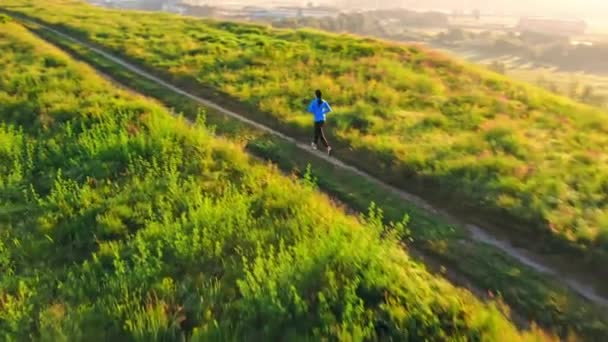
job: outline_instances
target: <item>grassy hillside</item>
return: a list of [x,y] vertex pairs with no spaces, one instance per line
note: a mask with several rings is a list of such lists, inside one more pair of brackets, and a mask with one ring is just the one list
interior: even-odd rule
[[21,27],[2,19],[0,25],[0,170],[0,307],[0,340],[44,340],[61,341],[96,340],[176,340],[187,334],[194,340],[284,339],[289,340],[328,338],[346,340],[376,339],[417,340],[444,340],[448,339],[513,341],[547,339],[537,333],[520,334],[494,307],[482,304],[472,296],[431,275],[407,257],[394,239],[404,226],[384,227],[375,209],[360,219],[347,216],[308,182],[300,183],[285,177],[272,168],[252,162],[236,144],[211,136],[201,124],[193,126],[172,117],[162,106],[113,87],[87,67],[74,62],[54,48],[38,40]]
[[605,257],[608,250],[608,168],[607,164],[608,126],[604,112],[444,57],[439,54],[418,47],[392,44],[366,39],[307,31],[274,30],[265,27],[199,20],[163,14],[113,11],[90,7],[71,1],[51,0],[43,1],[7,0],[2,5],[54,24],[171,77],[178,83],[203,90],[210,89],[240,100],[259,112],[250,114],[301,138],[308,138],[312,120],[303,110],[314,88],[322,88],[336,111],[330,117],[329,130],[347,147],[337,150],[337,155],[383,178],[432,198],[443,197],[443,201],[478,209],[485,217],[500,222],[512,220],[518,223],[511,225],[536,234],[537,239],[549,236],[585,251],[596,258]]
[[194,120],[201,111],[206,111],[205,121],[213,131],[234,141],[238,141],[252,154],[258,157],[271,160],[286,172],[293,172],[300,177],[312,174],[320,190],[330,193],[353,209],[363,213],[367,211],[372,200],[383,210],[385,223],[402,221],[405,212],[410,217],[405,237],[408,246],[412,246],[432,257],[431,264],[434,270],[444,274],[458,283],[469,281],[475,284],[478,293],[494,294],[515,310],[521,319],[539,322],[545,328],[563,337],[572,332],[589,341],[604,340],[608,330],[608,321],[603,307],[596,307],[562,285],[560,281],[534,271],[486,244],[474,241],[463,226],[448,222],[432,213],[422,210],[375,183],[346,170],[335,167],[320,157],[301,151],[293,144],[245,125],[223,115],[212,109],[208,110],[189,98],[175,93],[163,86],[129,71],[83,46],[57,35],[34,24],[27,23],[28,29],[120,82],[130,88],[157,99],[174,110]]

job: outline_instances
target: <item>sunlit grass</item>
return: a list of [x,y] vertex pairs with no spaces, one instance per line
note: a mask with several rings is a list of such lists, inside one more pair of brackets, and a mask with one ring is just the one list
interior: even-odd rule
[[[4,4],[28,4],[16,9],[85,36],[92,41],[157,70],[166,71],[177,79],[192,81],[217,89],[270,114],[279,121],[306,132],[311,127],[306,122],[304,103],[315,88],[322,88],[337,112],[330,119],[331,130],[354,146],[361,146],[363,141],[371,159],[381,160],[388,152],[403,168],[416,170],[446,187],[463,194],[469,202],[484,208],[502,208],[513,217],[529,220],[530,226],[547,231],[560,238],[594,250],[606,250],[606,241],[600,239],[608,228],[602,225],[607,203],[603,195],[605,183],[571,176],[572,170],[582,170],[599,178],[608,177],[596,159],[583,164],[574,155],[591,151],[603,155],[608,144],[606,113],[472,66],[455,61],[419,47],[389,44],[345,35],[338,36],[309,30],[275,30],[261,26],[217,22],[160,14],[113,11],[62,5],[73,2],[11,0]],[[504,116],[509,118],[509,131],[489,133],[482,128]],[[413,117],[424,116],[414,128],[401,114],[410,112]],[[512,177],[518,178],[518,191],[507,185]],[[523,178],[519,169],[537,165]],[[466,141],[471,146],[455,145],[448,141]],[[476,159],[481,150],[485,158],[482,166]],[[402,151],[415,151],[415,159]],[[578,138],[583,129],[585,138]],[[391,137],[388,145],[385,137]]]
[[272,167],[255,163],[233,142],[212,136],[201,124],[193,126],[171,116],[162,106],[115,88],[89,69],[37,39],[15,24],[0,24],[0,59],[6,67],[0,70],[0,213],[0,340],[87,340],[92,339],[142,341],[191,339],[196,340],[293,340],[448,339],[506,341],[551,339],[537,332],[519,333],[494,305],[482,304],[470,294],[428,273],[402,250],[396,239],[406,231],[404,226],[384,227],[380,212],[372,207],[362,218],[349,217],[316,190],[309,177],[300,182],[284,176]]

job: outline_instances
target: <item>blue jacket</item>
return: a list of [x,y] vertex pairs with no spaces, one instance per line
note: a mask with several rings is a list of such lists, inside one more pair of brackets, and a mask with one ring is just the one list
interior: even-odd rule
[[321,104],[318,103],[318,99],[315,98],[310,104],[308,107],[308,112],[313,114],[314,116],[314,121],[317,122],[321,121],[325,121],[326,117],[326,114],[332,111],[332,110],[329,104],[324,100],[322,100]]

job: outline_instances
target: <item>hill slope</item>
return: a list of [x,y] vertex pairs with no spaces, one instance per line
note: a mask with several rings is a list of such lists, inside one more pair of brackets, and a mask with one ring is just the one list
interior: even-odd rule
[[496,222],[517,222],[508,226],[534,233],[537,238],[547,236],[584,251],[593,259],[605,260],[608,248],[608,168],[607,164],[608,128],[604,112],[442,56],[418,47],[392,44],[366,39],[307,31],[274,30],[259,26],[198,20],[163,14],[113,11],[83,6],[80,2],[53,0],[44,1],[8,0],[3,5],[59,26],[174,79],[178,83],[210,90],[208,95],[238,99],[254,110],[251,114],[301,138],[310,136],[311,120],[304,110],[308,94],[321,87],[336,110],[329,119],[332,138],[344,143],[337,150],[338,156],[398,185],[414,190],[428,198],[440,198],[449,205],[468,209]]
[[512,341],[542,339],[537,333],[520,334],[494,307],[482,305],[466,291],[458,290],[411,261],[392,236],[402,226],[383,227],[375,210],[361,221],[347,216],[310,186],[288,179],[270,167],[254,164],[234,143],[213,137],[200,125],[193,127],[173,117],[159,105],[120,90],[13,23],[0,23],[0,207],[0,309],[0,336],[2,340],[54,340],[109,339],[142,341],[176,340],[187,334],[192,340],[299,339],[325,337],[356,340],[377,338],[445,340],[451,338]]

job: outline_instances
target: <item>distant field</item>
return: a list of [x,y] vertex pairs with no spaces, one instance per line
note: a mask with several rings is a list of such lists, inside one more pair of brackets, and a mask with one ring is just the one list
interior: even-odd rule
[[503,63],[506,67],[505,74],[514,78],[520,80],[542,87],[552,92],[578,100],[586,102],[582,97],[586,87],[591,87],[590,98],[588,102],[590,104],[604,107],[608,106],[608,75],[561,71],[553,67],[542,67],[515,57],[504,56],[500,58],[478,59],[479,63],[491,67],[493,62]]
[[538,85],[552,91],[555,89],[561,94],[565,96],[570,96],[574,86],[579,94],[584,91],[584,86],[590,86],[593,90],[593,94],[602,98],[594,105],[600,105],[604,107],[608,107],[608,76],[596,75],[581,73],[560,72],[550,68],[540,69],[515,68],[513,69],[508,69],[506,75],[534,84]]

